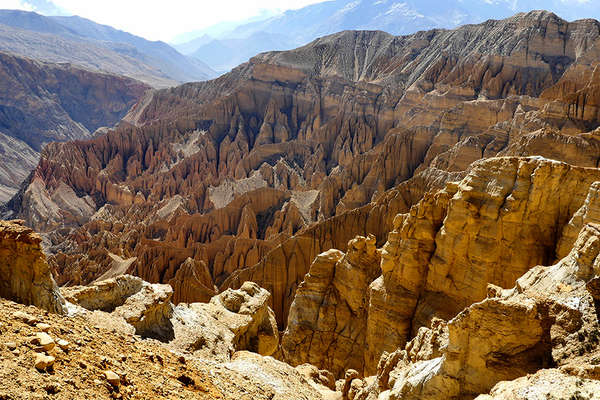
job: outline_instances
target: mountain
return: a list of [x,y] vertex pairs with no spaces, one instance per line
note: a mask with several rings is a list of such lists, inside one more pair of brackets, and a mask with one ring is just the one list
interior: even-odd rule
[[49,142],[89,138],[93,132],[102,127],[111,126],[120,121],[130,108],[150,87],[138,81],[124,77],[88,71],[66,64],[45,63],[0,52],[0,203],[10,199],[38,162],[40,150]]
[[189,59],[164,42],[158,41],[149,41],[140,37],[115,29],[109,26],[97,24],[87,19],[76,16],[65,17],[58,16],[50,18],[73,31],[78,35],[88,39],[93,39],[102,42],[114,51],[128,53],[122,49],[124,43],[130,45],[151,60],[151,65],[156,67],[161,71],[177,80],[182,82],[204,80],[215,77],[216,73],[199,59]]
[[226,71],[230,70],[232,65],[238,65],[247,61],[250,57],[267,50],[273,51],[289,49],[296,46],[296,41],[290,39],[287,35],[273,34],[269,34],[262,32],[256,32],[243,39],[231,39],[213,40],[209,39],[204,36],[193,42],[193,47],[203,42],[190,56],[198,59],[202,58],[217,71]]
[[[447,29],[470,23],[480,23],[488,19],[506,18],[517,12],[534,10],[540,7],[538,2],[527,0],[498,0],[494,1],[474,0],[450,1],[428,0],[423,1],[411,0],[401,2],[389,0],[333,0],[310,5],[297,10],[290,10],[276,16],[246,23],[241,23],[227,31],[212,36],[215,43],[204,43],[191,41],[178,47],[185,53],[204,60],[214,68],[228,70],[234,67],[241,61],[245,61],[254,55],[253,51],[285,50],[306,44],[315,38],[346,30],[380,30],[396,35],[406,35],[422,30],[441,28]],[[585,18],[600,18],[600,4],[596,2],[586,2],[553,0],[543,4],[545,8],[571,20]],[[235,47],[222,44],[230,39],[236,42]],[[215,51],[217,64],[210,64]],[[222,61],[228,59],[233,60],[225,65]]]
[[183,82],[203,80],[214,77],[216,73],[198,59],[191,59],[179,53],[164,42],[152,42],[125,32],[75,16],[67,17],[47,17],[35,13],[15,10],[0,10],[0,50],[49,62],[70,62],[90,69],[125,75],[157,87],[171,86]]

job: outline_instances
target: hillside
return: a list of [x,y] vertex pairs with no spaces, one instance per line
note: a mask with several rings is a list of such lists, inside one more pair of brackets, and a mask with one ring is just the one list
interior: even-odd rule
[[330,248],[342,248],[357,234],[374,234],[379,245],[385,241],[395,215],[406,211],[429,190],[463,177],[472,161],[497,155],[540,155],[583,166],[598,165],[596,129],[599,122],[593,92],[597,84],[593,60],[598,59],[598,21],[590,20],[569,23],[548,12],[536,12],[448,31],[433,31],[397,37],[381,32],[348,31],[329,36],[293,51],[262,54],[217,80],[155,92],[143,99],[116,130],[88,141],[49,145],[34,173],[8,205],[4,215],[24,218],[32,227],[45,233],[59,284],[85,284],[118,267],[112,255],[131,261],[125,269],[152,282],[170,283],[175,289],[174,301],[203,301],[219,290],[251,280],[270,290],[280,326],[284,325],[293,294],[316,255]]
[[116,124],[142,96],[150,88],[141,82],[124,77],[87,71],[67,64],[44,63],[6,53],[0,51],[0,203],[7,201],[16,193],[20,185],[35,167],[39,160],[39,155],[45,144],[56,141],[78,140],[90,137],[99,128]]

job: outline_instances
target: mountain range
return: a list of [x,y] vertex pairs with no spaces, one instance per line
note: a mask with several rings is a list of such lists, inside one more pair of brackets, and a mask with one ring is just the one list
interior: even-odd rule
[[213,77],[217,74],[199,59],[184,56],[164,42],[153,42],[77,16],[45,16],[32,12],[13,10],[0,10],[0,50],[43,61],[63,63],[72,63],[89,69],[123,75],[139,80],[155,87],[166,87],[185,82],[205,80]]
[[45,145],[51,142],[89,138],[98,129],[116,124],[143,95],[151,87],[141,82],[123,76],[91,71],[68,64],[48,63],[0,52],[0,203],[9,200],[17,191],[21,183],[37,165],[40,153]]
[[447,29],[466,24],[483,22],[488,19],[499,19],[508,17],[518,12],[525,12],[541,8],[553,11],[569,20],[585,18],[600,18],[600,3],[593,1],[582,2],[575,0],[552,0],[541,3],[531,0],[496,0],[492,1],[478,0],[444,1],[432,0],[331,0],[307,6],[297,10],[290,10],[280,14],[266,18],[233,24],[224,29],[208,29],[196,32],[197,37],[175,45],[181,52],[204,61],[214,69],[220,71],[227,71],[260,52],[266,51],[291,49],[305,44],[316,38],[344,30],[380,30],[396,35],[406,35],[422,30],[441,28]]

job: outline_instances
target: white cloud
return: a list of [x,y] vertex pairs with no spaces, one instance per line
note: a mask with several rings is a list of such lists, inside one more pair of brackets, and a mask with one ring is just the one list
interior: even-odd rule
[[16,9],[30,11],[34,11],[35,9],[32,5],[25,1],[17,0],[0,0],[0,9]]
[[90,19],[96,22],[112,26],[152,40],[169,40],[178,34],[205,28],[218,22],[243,20],[259,14],[261,10],[270,9],[278,9],[282,10],[300,8],[309,4],[321,2],[325,0],[167,0],[55,0],[54,4],[70,13]]

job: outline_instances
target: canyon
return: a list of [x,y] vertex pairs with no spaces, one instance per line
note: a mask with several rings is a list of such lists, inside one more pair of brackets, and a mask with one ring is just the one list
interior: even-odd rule
[[599,124],[594,90],[598,77],[594,60],[599,23],[588,19],[569,24],[548,12],[534,12],[448,31],[423,32],[398,38],[381,32],[342,32],[293,51],[262,54],[219,79],[148,93],[123,120],[118,128],[91,140],[47,145],[36,169],[3,211],[6,217],[24,218],[29,226],[42,233],[59,286],[85,284],[119,271],[132,273],[150,282],[172,284],[175,302],[205,301],[218,292],[250,280],[269,290],[279,325],[283,330],[295,291],[317,255],[331,248],[343,249],[353,236],[373,234],[378,245],[385,243],[396,215],[407,211],[429,191],[463,178],[472,162],[482,158],[506,155],[538,155],[585,167],[597,167],[598,144],[594,130]]
[[[37,166],[0,213],[3,218],[20,220],[0,223],[0,278],[1,314],[29,335],[35,326],[13,314],[32,305],[54,313],[52,321],[84,335],[89,324],[110,329],[162,356],[164,397],[203,392],[206,398],[239,398],[244,391],[254,398],[280,398],[369,399],[526,399],[536,396],[594,399],[599,388],[600,332],[599,326],[600,150],[600,22],[591,19],[568,22],[549,12],[537,11],[476,25],[397,36],[378,31],[343,31],[290,51],[263,53],[215,80],[144,92],[118,125],[89,139],[46,145]],[[128,388],[156,392],[129,363],[112,354],[112,360],[98,362],[91,372],[98,376],[106,363],[132,377]],[[142,392],[114,390],[121,385],[106,384],[92,389],[90,376],[74,385],[126,398],[143,398]],[[9,348],[1,359],[23,372],[31,365],[30,352],[15,354]],[[75,365],[70,355],[45,353],[57,361],[58,378]]]
[[6,202],[15,195],[21,184],[37,165],[43,147],[50,142],[84,139],[90,138],[99,128],[110,127],[117,124],[150,87],[138,81],[120,76],[94,72],[71,65],[46,63],[0,51],[0,203]]

